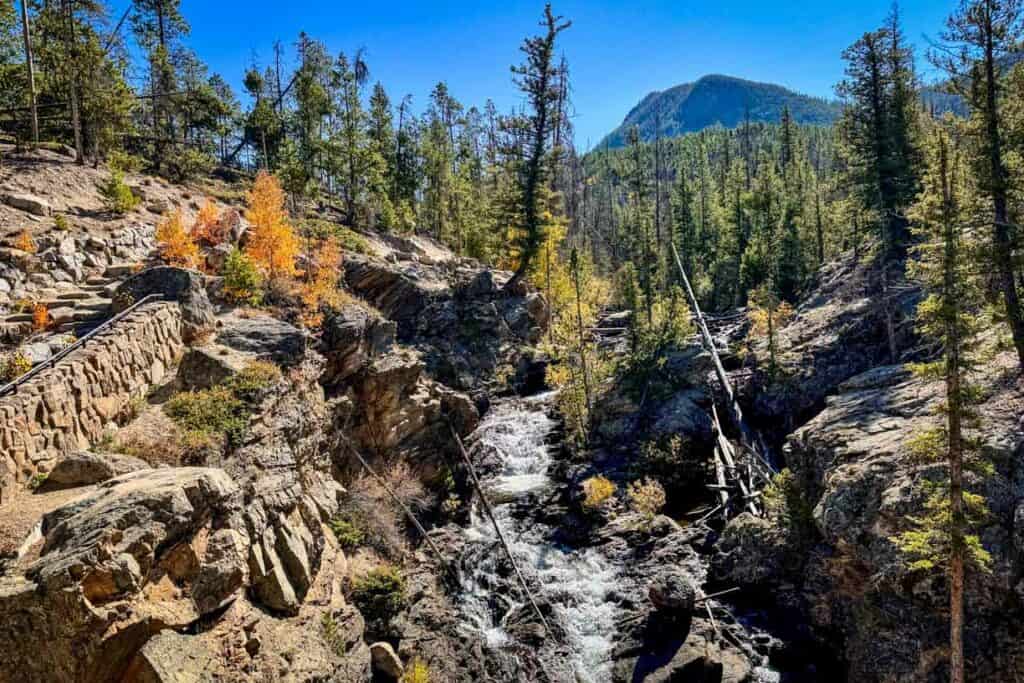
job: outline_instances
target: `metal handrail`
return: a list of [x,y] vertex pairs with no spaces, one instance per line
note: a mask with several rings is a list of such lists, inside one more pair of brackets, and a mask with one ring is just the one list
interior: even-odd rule
[[83,346],[93,337],[124,318],[135,310],[147,303],[165,298],[162,294],[156,293],[148,295],[116,315],[105,321],[76,341],[50,358],[35,366],[27,372],[14,380],[0,387],[0,397],[3,397],[46,369],[53,366],[74,351]]

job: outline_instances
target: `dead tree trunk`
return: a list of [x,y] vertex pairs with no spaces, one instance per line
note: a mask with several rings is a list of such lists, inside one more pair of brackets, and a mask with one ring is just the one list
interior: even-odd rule
[[766,447],[758,435],[747,425],[741,408],[736,398],[732,385],[721,361],[714,341],[692,289],[675,245],[670,243],[671,250],[680,275],[696,322],[705,348],[711,355],[716,375],[725,393],[731,415],[740,433],[743,445],[752,452],[770,473],[775,473],[776,470]]

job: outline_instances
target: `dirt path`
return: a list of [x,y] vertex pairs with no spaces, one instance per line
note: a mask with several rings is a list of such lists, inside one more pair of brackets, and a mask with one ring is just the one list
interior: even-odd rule
[[[44,515],[91,491],[94,487],[90,486],[67,489],[45,493],[35,493],[26,488],[20,486],[5,490],[3,501],[0,505],[0,560],[16,556],[20,548]],[[19,565],[28,563],[36,558],[41,546],[41,538],[25,554],[19,561]]]

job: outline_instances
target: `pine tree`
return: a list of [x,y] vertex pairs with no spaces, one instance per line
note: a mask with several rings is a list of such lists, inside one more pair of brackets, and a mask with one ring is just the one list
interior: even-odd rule
[[931,54],[933,61],[947,72],[954,87],[958,87],[971,105],[971,129],[978,141],[975,153],[971,155],[972,168],[981,180],[981,189],[991,202],[992,218],[992,253],[998,284],[1020,364],[1024,367],[1024,318],[1014,272],[1012,226],[1009,221],[1010,176],[1006,158],[1006,145],[1002,107],[1007,96],[1003,88],[1003,65],[1008,57],[1016,53],[1024,36],[1024,2],[1020,0],[961,0],[958,8],[947,20],[947,27],[942,37],[945,44]]
[[898,16],[895,12],[888,26],[865,34],[842,54],[847,63],[845,80],[838,85],[837,91],[846,104],[839,126],[849,169],[849,176],[864,207],[874,212],[882,235],[886,258],[898,257],[907,247],[907,225],[905,211],[916,191],[917,183],[916,147],[913,110],[916,90],[912,66],[912,54],[903,44],[898,23]]
[[929,486],[925,517],[913,518],[914,528],[897,536],[897,544],[913,561],[910,569],[929,570],[940,566],[947,570],[950,588],[950,679],[955,683],[964,682],[963,630],[964,626],[964,578],[967,565],[984,571],[992,561],[976,535],[969,533],[970,524],[986,514],[983,498],[964,490],[964,468],[987,469],[978,461],[975,442],[966,435],[968,429],[977,426],[977,415],[970,407],[977,394],[968,382],[979,320],[970,312],[978,308],[980,291],[971,272],[964,227],[971,221],[965,208],[963,175],[957,147],[951,143],[948,123],[935,126],[924,190],[910,213],[922,238],[911,272],[924,283],[929,295],[918,307],[918,322],[923,334],[942,343],[941,359],[914,367],[924,377],[942,380],[945,385],[945,402],[936,412],[945,419],[941,427],[918,434],[911,446],[917,457],[930,460],[946,459],[950,476],[947,484]]
[[[297,168],[288,173],[292,179],[288,184],[290,193],[306,194],[315,190],[322,168],[326,147],[324,135],[324,121],[332,112],[332,103],[328,87],[330,83],[331,60],[323,42],[313,40],[302,32],[298,38],[299,66],[296,72],[293,86],[295,103],[294,119],[297,127],[296,152]],[[272,121],[280,116],[280,109],[274,109],[267,100],[265,112],[261,112],[263,119]]]
[[557,36],[572,24],[553,14],[549,3],[545,8],[543,26],[547,29],[545,35],[526,39],[521,48],[527,59],[521,66],[513,67],[516,83],[526,96],[530,107],[527,142],[527,153],[522,165],[520,182],[523,205],[523,226],[518,240],[519,264],[505,288],[512,290],[528,271],[532,260],[543,242],[544,221],[542,216],[549,173],[547,155],[549,151],[553,111],[558,95],[554,51]]
[[137,41],[146,53],[149,64],[148,77],[151,91],[152,127],[154,142],[154,160],[157,170],[161,168],[168,153],[168,146],[173,146],[177,136],[175,113],[172,102],[172,96],[177,87],[174,60],[180,39],[189,33],[189,25],[180,11],[180,0],[133,0],[132,25]]
[[671,208],[673,224],[673,232],[672,239],[678,247],[684,269],[691,278],[696,278],[695,267],[699,242],[693,208],[694,199],[688,178],[688,173],[684,168],[676,171],[676,180],[671,199]]

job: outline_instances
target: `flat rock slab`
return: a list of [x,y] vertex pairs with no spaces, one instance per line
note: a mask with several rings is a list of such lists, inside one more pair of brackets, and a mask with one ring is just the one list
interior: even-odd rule
[[213,656],[209,650],[199,638],[182,635],[173,631],[165,630],[152,637],[135,657],[124,679],[138,683],[202,683],[215,680],[212,670]]
[[21,210],[37,216],[45,217],[50,215],[51,211],[50,205],[44,200],[34,195],[17,193],[4,195],[3,199],[4,203],[13,208]]
[[127,473],[151,468],[148,464],[140,459],[125,455],[117,454],[96,453],[81,451],[66,456],[57,463],[49,474],[44,484],[45,490],[53,490],[99,483]]
[[268,360],[283,366],[295,366],[304,358],[306,342],[304,333],[292,325],[269,316],[256,316],[248,318],[229,316],[223,320],[223,326],[217,337],[217,342],[235,350],[254,354],[263,360]]

